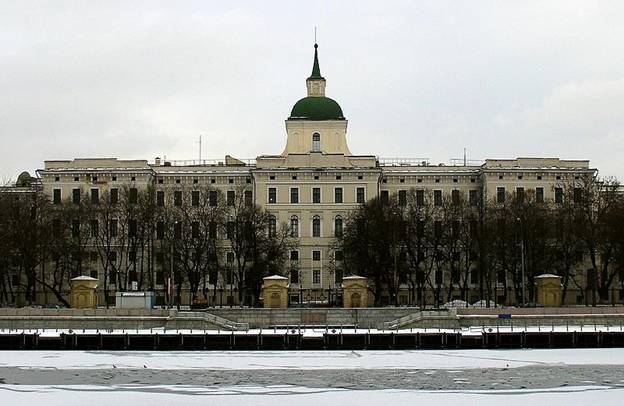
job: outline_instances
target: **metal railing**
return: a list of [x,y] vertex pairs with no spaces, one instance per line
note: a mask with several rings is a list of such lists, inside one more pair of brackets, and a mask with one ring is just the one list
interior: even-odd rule
[[377,160],[380,166],[430,166],[430,158],[379,158],[378,156]]

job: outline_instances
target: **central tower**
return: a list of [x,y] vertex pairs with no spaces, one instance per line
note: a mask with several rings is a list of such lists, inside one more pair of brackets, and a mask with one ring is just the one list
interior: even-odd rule
[[321,74],[318,56],[318,45],[314,44],[314,59],[312,73],[306,80],[307,96],[299,101],[293,106],[290,116],[286,121],[287,145],[282,155],[315,153],[322,154],[341,154],[347,156],[351,155],[346,142],[347,121],[344,116],[341,108],[337,102],[325,96],[326,80]]

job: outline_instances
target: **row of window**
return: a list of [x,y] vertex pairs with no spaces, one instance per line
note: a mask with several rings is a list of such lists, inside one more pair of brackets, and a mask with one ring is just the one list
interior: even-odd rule
[[[119,188],[111,188],[109,191],[109,202],[112,204],[119,204]],[[90,190],[90,203],[96,205],[100,203],[100,196],[99,189],[95,188]],[[135,204],[138,202],[138,192],[137,188],[130,188],[128,191],[128,203]],[[178,190],[173,192],[173,202],[174,206],[183,206],[183,192]],[[200,206],[201,198],[200,191],[191,191],[191,206],[195,207]],[[209,191],[208,202],[209,206],[217,206],[218,202],[218,192],[215,190]],[[229,206],[235,206],[236,195],[235,191],[230,190],[226,192],[226,204]],[[81,197],[82,189],[72,189],[72,203],[77,204],[81,204]],[[161,207],[165,205],[165,191],[156,191],[156,204]],[[53,189],[53,204],[61,204],[62,200],[62,194],[61,189]],[[244,192],[244,199],[245,205],[250,206],[253,204],[253,193],[248,190]]]
[[[468,203],[472,206],[477,206],[479,201],[479,190],[468,190]],[[415,190],[416,206],[425,206],[425,190],[421,189]],[[442,190],[433,190],[433,202],[434,206],[443,206],[443,194]],[[397,194],[398,204],[401,206],[407,206],[407,190],[399,190]],[[462,192],[458,190],[451,190],[451,202],[454,204],[459,204],[461,199]],[[382,204],[389,204],[390,192],[382,189],[380,197]]]
[[[119,222],[117,219],[109,220],[107,230],[100,230],[100,225],[98,220],[94,219],[90,221],[90,236],[94,238],[100,236],[100,232],[104,232],[109,238],[117,238],[119,235]],[[312,222],[311,237],[323,237],[321,217],[317,215],[312,218]],[[290,220],[290,236],[296,238],[300,237],[299,217],[293,215]],[[333,229],[333,235],[336,237],[341,237],[343,233],[343,229],[344,225],[342,217],[338,215],[334,218]],[[129,238],[134,238],[138,236],[138,223],[136,219],[129,219],[127,231]],[[191,238],[200,238],[202,233],[201,228],[201,223],[197,221],[190,222],[191,228]],[[166,230],[165,223],[160,221],[156,223],[156,239],[161,240],[165,238]],[[217,238],[217,223],[211,222],[207,224],[206,235],[210,238]],[[229,220],[226,224],[226,237],[232,240],[235,236],[235,222]],[[70,227],[72,237],[77,238],[80,236],[80,222],[77,220],[73,220]],[[274,236],[277,231],[277,220],[275,216],[270,216],[268,230],[270,235]],[[182,238],[182,222],[173,222],[173,238]],[[59,234],[61,225],[60,220],[54,224],[55,232]]]
[[[201,206],[201,192],[196,190],[191,192],[191,206],[196,207]],[[215,208],[218,204],[218,192],[215,190],[210,190],[208,196],[208,205]],[[226,193],[226,205],[231,207],[235,206],[236,196],[236,192],[232,190],[228,190]],[[183,192],[178,190],[173,192],[173,202],[174,206],[183,206]],[[165,191],[156,191],[156,198],[157,206],[161,207],[165,205]],[[253,196],[252,191],[246,190],[244,193],[244,204],[250,207],[253,203]]]
[[[292,204],[296,204],[300,203],[300,198],[299,187],[291,187],[290,190],[289,202]],[[311,195],[311,203],[316,204],[322,203],[321,187],[313,187]],[[343,187],[334,187],[334,196],[333,203],[344,203],[344,191]],[[267,203],[272,204],[278,203],[277,198],[277,187],[269,187],[268,192]],[[356,203],[360,204],[365,202],[366,198],[365,189],[364,187],[356,187]]]
[[[138,188],[128,188],[128,202],[131,204],[136,204],[138,200]],[[111,188],[109,191],[109,200],[111,204],[115,204],[119,203],[119,188]],[[82,197],[82,189],[74,188],[72,191],[71,199],[73,204],[80,204]],[[90,189],[90,202],[93,204],[100,204],[100,191],[96,188]],[[53,204],[61,204],[62,200],[62,189],[53,189]]]
[[[564,192],[563,188],[559,187],[554,187],[554,201],[558,204],[562,204],[564,200]],[[506,199],[507,192],[505,187],[497,187],[497,191],[496,198],[497,203],[504,203]],[[535,203],[544,203],[544,187],[535,187]],[[521,203],[523,203],[525,199],[525,191],[524,187],[516,187],[516,200]],[[579,188],[574,188],[574,200],[578,202],[581,198],[582,190]]]
[[[318,214],[312,217],[311,228],[311,237],[323,237],[322,223],[321,218]],[[343,219],[340,215],[334,216],[333,227],[333,235],[336,237],[342,237],[344,229],[344,224]],[[294,238],[300,237],[300,225],[299,216],[293,215],[290,219],[290,236]],[[277,220],[275,216],[270,217],[269,230],[270,233],[275,233],[277,225]]]

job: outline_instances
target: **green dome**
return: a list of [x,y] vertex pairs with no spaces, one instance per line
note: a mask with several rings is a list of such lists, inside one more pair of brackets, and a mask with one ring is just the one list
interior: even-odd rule
[[326,97],[305,97],[297,102],[292,109],[289,119],[299,119],[314,120],[318,121],[323,120],[343,120],[345,119],[341,108],[337,102],[330,98]]

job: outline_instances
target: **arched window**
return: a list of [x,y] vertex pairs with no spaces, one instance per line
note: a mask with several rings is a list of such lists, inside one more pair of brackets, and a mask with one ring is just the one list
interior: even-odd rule
[[297,216],[292,216],[291,218],[290,225],[291,237],[298,237],[299,235],[299,220]]
[[343,233],[343,220],[341,216],[336,216],[334,222],[334,229],[335,237],[342,237]]
[[321,150],[320,141],[320,134],[318,133],[314,133],[312,137],[312,151],[314,152],[318,152]]
[[321,237],[321,220],[319,216],[318,215],[313,217],[312,224],[312,237]]
[[276,236],[277,220],[275,216],[270,216],[269,219],[268,227],[268,231],[269,237],[274,237]]

